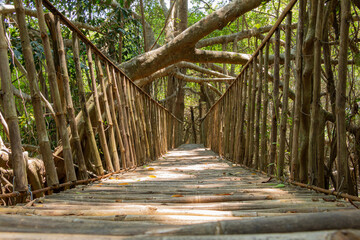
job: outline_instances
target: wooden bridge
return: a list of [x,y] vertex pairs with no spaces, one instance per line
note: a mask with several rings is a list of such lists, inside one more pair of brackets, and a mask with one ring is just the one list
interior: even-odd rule
[[276,239],[320,239],[328,237],[351,236],[360,236],[360,230],[335,231],[341,229],[359,229],[360,225],[359,221],[360,213],[349,202],[301,188],[281,183],[262,174],[244,168],[222,159],[216,154],[200,145],[183,145],[169,152],[156,161],[133,170],[104,179],[85,186],[81,185],[57,194],[36,199],[23,206],[0,208],[0,237],[22,239],[131,239],[170,239],[206,239]]
[[[37,0],[37,12],[49,73],[49,81],[54,99],[54,114],[61,138],[62,144],[52,154],[44,123],[39,90],[37,84],[32,58],[32,54],[21,1],[15,1],[21,38],[26,62],[24,72],[30,81],[31,92],[39,138],[40,151],[46,168],[47,187],[39,185],[35,175],[29,190],[26,173],[31,174],[24,163],[22,154],[15,151],[21,145],[15,115],[10,106],[7,115],[12,152],[12,166],[14,170],[14,188],[12,193],[0,194],[0,199],[23,202],[13,206],[0,208],[0,239],[7,239],[360,239],[360,227],[359,196],[353,195],[358,189],[350,189],[348,167],[338,170],[338,180],[333,183],[335,190],[328,190],[324,180],[324,161],[319,157],[312,158],[304,165],[299,158],[299,136],[299,115],[301,111],[299,82],[294,93],[289,89],[290,61],[295,60],[290,56],[291,10],[297,1],[291,1],[237,78],[222,97],[214,104],[202,121],[201,134],[203,145],[182,145],[177,133],[182,130],[181,122],[137,86],[111,61],[99,50],[67,19],[46,0]],[[60,22],[72,32],[74,60],[82,110],[76,117],[69,88],[69,78],[60,28]],[[320,132],[315,130],[326,120],[333,121],[334,116],[319,107],[313,106],[315,113],[323,122],[310,122],[310,145],[316,153],[321,150],[320,145],[311,145]],[[86,50],[93,95],[86,100],[79,58],[80,47]],[[287,128],[288,98],[295,100],[294,114],[293,137],[289,136]],[[286,38],[283,60],[280,55],[280,25],[286,17]],[[54,63],[47,33],[46,24],[50,30],[52,41],[57,44],[59,63]],[[269,93],[268,79],[273,82],[273,97],[272,112],[268,113]],[[320,81],[318,68],[322,58],[315,57],[314,70],[314,81]],[[286,142],[292,142],[290,164],[285,164]],[[267,137],[268,114],[272,115],[270,141]],[[284,60],[284,82],[280,83],[280,63]],[[95,137],[98,133],[103,159],[101,159]],[[274,60],[269,59],[270,44],[274,44]],[[344,166],[340,150],[337,165],[338,169]],[[7,86],[2,74],[2,88],[12,93]],[[42,4],[53,14],[43,15]],[[269,63],[273,61],[273,74],[269,74]],[[7,52],[2,51],[1,59],[8,59]],[[353,126],[344,126],[355,132],[360,129]],[[284,91],[281,105],[279,94],[280,88]],[[302,53],[295,57],[296,62],[302,61]],[[69,129],[66,122],[65,111],[70,123]],[[298,29],[302,28],[304,24],[298,21]],[[315,54],[319,54],[319,49],[315,45]],[[277,127],[280,122],[279,140]],[[0,27],[0,39],[4,32]],[[346,64],[340,58],[338,64]],[[337,144],[342,144],[340,137]],[[315,172],[308,174],[308,169]]]

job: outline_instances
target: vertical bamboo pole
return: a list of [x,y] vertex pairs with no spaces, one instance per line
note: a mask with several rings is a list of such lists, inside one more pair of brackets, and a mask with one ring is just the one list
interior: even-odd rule
[[268,93],[268,81],[269,59],[269,50],[270,44],[271,43],[267,42],[265,47],[264,66],[264,85],[262,95],[263,93],[263,105],[261,132],[261,150],[260,169],[265,171],[268,161],[267,141],[268,139],[267,132],[267,128],[268,106],[268,100],[269,102]]
[[120,162],[117,150],[117,147],[115,137],[115,133],[113,121],[110,111],[109,101],[108,100],[107,91],[104,79],[103,68],[102,70],[102,65],[97,55],[95,55],[96,68],[97,78],[99,79],[101,88],[103,95],[103,100],[105,111],[105,118],[107,121],[108,126],[109,142],[109,151],[114,169],[116,171],[120,170]]
[[259,150],[260,144],[260,137],[262,138],[260,131],[260,125],[261,105],[262,94],[261,89],[262,91],[263,77],[264,73],[263,72],[263,47],[259,52],[259,71],[258,90],[256,104],[255,134],[254,149],[254,160],[255,166],[253,166],[257,169],[259,169],[260,165],[260,159],[259,155],[260,149]]
[[286,139],[287,123],[288,101],[289,90],[290,70],[290,64],[291,58],[290,54],[291,48],[291,30],[292,12],[290,11],[287,15],[286,26],[286,30],[285,51],[284,82],[283,95],[283,99],[281,116],[279,144],[279,155],[277,165],[277,176],[282,177],[284,173],[285,161],[285,147]]
[[[219,137],[218,152],[220,156],[225,156],[223,155],[223,151],[224,133],[224,105],[219,103],[218,105],[219,107],[219,117],[220,125]],[[222,100],[224,99],[223,97]]]
[[129,119],[128,113],[126,109],[126,104],[124,96],[125,92],[122,86],[122,78],[124,78],[124,76],[122,76],[120,72],[117,72],[117,85],[120,101],[120,109],[121,111],[119,113],[123,123],[130,153],[130,159],[129,166],[136,166],[136,164],[135,164],[137,160],[134,148],[134,145],[131,137],[130,130],[131,132],[131,127],[129,124],[128,117]]
[[[8,125],[9,132],[9,136],[11,151],[11,162],[14,173],[14,191],[24,192],[28,190],[28,185],[26,168],[26,164],[25,160],[23,156],[21,139],[20,132],[13,93],[11,86],[11,72],[10,72],[6,40],[3,27],[3,23],[1,20],[0,27],[0,73],[1,79],[0,86],[3,93],[2,98],[5,118]],[[2,20],[1,15],[0,18]]]
[[55,17],[52,13],[48,13],[44,15],[50,34],[50,38],[52,39],[52,43],[53,53],[52,51],[54,64],[55,65],[56,75],[57,84],[59,91],[62,109],[62,113],[63,111],[66,116],[66,99],[64,91],[64,85],[63,85],[61,72],[60,65],[60,58],[57,50],[58,48],[57,34],[56,27],[56,22]]
[[235,88],[231,88],[228,93],[227,100],[227,102],[225,106],[226,111],[225,114],[225,127],[226,131],[225,146],[225,150],[224,148],[226,158],[229,159],[230,156],[229,153],[230,140],[231,128],[232,123],[231,120],[232,113],[234,110],[233,106],[232,105],[234,101],[231,101],[231,97],[233,97],[233,95],[232,90]]
[[251,125],[252,108],[251,110],[252,103],[252,97],[253,95],[251,94],[253,89],[252,82],[253,84],[252,77],[252,72],[254,69],[252,68],[253,64],[250,64],[248,68],[247,74],[248,88],[247,110],[246,129],[245,151],[244,163],[246,166],[249,161],[248,160],[250,157],[249,153],[250,147],[251,141],[250,143],[251,137],[250,138],[251,130],[250,132]]
[[121,99],[120,92],[118,86],[118,82],[120,78],[120,73],[116,73],[114,67],[112,70],[114,92],[117,103],[116,105],[119,117],[120,133],[121,131],[122,139],[124,144],[126,160],[122,168],[126,168],[132,165],[131,160],[132,162],[132,153],[131,148],[128,137],[128,133],[126,121],[124,119],[125,115],[123,111],[123,103]]
[[144,95],[142,95],[143,105],[142,103],[143,108],[144,116],[146,124],[147,137],[149,144],[149,149],[150,159],[153,160],[155,159],[153,144],[150,144],[150,142],[152,143],[153,136],[152,135],[152,129],[151,125],[150,112],[149,113],[150,108],[149,103],[149,99]]
[[95,74],[93,66],[92,53],[91,47],[87,45],[87,54],[90,73],[90,78],[91,76],[93,95],[94,93],[95,108],[96,116],[98,124],[98,130],[100,138],[100,142],[104,155],[106,165],[106,169],[110,172],[114,171],[109,151],[106,138],[103,122],[100,105],[96,82]]
[[268,170],[269,175],[274,173],[274,165],[277,161],[276,162],[277,154],[277,143],[278,125],[279,103],[279,86],[280,78],[279,74],[280,56],[280,30],[278,27],[275,33],[275,39],[274,58],[275,56],[274,63],[274,71],[273,94],[273,99],[272,118],[270,147],[270,164]]
[[321,79],[321,44],[323,27],[322,18],[323,14],[324,0],[319,0],[318,3],[316,25],[315,31],[314,56],[314,62],[313,89],[311,108],[311,116],[310,123],[309,140],[308,157],[309,159],[308,172],[310,184],[314,185],[318,185],[317,173],[318,169],[317,168],[318,155],[317,151],[318,145],[319,126],[320,110],[321,105],[320,101]]
[[[85,124],[85,130],[87,138],[88,144],[91,154],[90,156],[94,159],[96,174],[99,175],[103,175],[104,171],[95,138],[88,110],[86,106],[86,97],[85,90],[83,82],[82,72],[80,64],[79,49],[79,43],[77,33],[73,32],[73,38],[72,36],[73,44],[73,52],[75,67],[76,75],[76,79],[79,91],[79,96],[81,108],[82,113]],[[87,161],[89,166],[89,159],[85,158]]]
[[31,46],[25,19],[25,10],[23,5],[22,0],[14,0],[15,9],[19,27],[20,36],[25,62],[26,69],[28,73],[28,77],[35,119],[37,132],[41,155],[45,165],[47,182],[48,186],[56,185],[59,183],[58,178],[53,159],[49,139],[46,130],[45,120],[43,116],[43,112],[41,104],[40,93],[39,88],[37,82],[37,77],[36,70],[33,58],[33,54]]
[[124,143],[122,139],[121,133],[118,121],[116,115],[115,105],[114,100],[114,94],[117,88],[115,90],[114,77],[111,70],[110,72],[109,62],[106,62],[106,73],[108,78],[109,86],[108,92],[110,109],[112,119],[117,141],[120,148],[121,160],[121,164],[124,169],[126,165],[126,157]]
[[140,130],[140,136],[142,141],[143,149],[145,157],[145,162],[148,162],[150,159],[150,153],[146,127],[144,109],[144,104],[142,96],[143,96],[133,85],[129,85],[131,86],[131,90],[135,100],[133,104],[135,108],[137,117],[138,119],[139,120],[135,122],[139,122],[140,120],[140,126],[139,124]]
[[[251,106],[250,128],[249,150],[249,156],[247,160],[247,164],[248,166],[252,166],[253,165],[254,145],[254,137],[255,113],[255,107],[256,99],[257,85],[256,87],[257,81],[257,70],[258,72],[257,65],[257,57],[254,57],[252,64],[253,69],[253,73],[252,78],[250,81],[252,80],[253,81],[252,86]],[[256,45],[257,47],[257,42]]]
[[234,131],[234,139],[235,137],[234,144],[234,154],[233,158],[235,162],[239,162],[238,155],[240,147],[239,143],[240,143],[241,136],[240,127],[242,115],[242,111],[243,95],[243,89],[244,83],[243,78],[243,74],[241,74],[236,81],[239,83],[238,89],[239,93],[238,102],[237,100],[238,104],[237,112],[235,116],[236,119],[236,123]]
[[350,11],[350,0],[341,0],[341,12],[340,35],[340,47],[338,71],[339,71],[338,76],[339,80],[337,84],[336,101],[336,120],[337,142],[337,168],[338,172],[337,179],[337,184],[336,188],[338,191],[345,192],[352,194],[354,191],[352,181],[349,172],[346,141],[346,120],[345,116],[346,98],[347,67],[347,57],[349,34],[349,20],[351,16]]
[[196,130],[195,123],[194,110],[192,106],[190,107],[191,117],[192,127],[193,133],[193,137],[195,145],[197,143],[197,139]]
[[295,104],[293,125],[292,152],[291,157],[292,155],[290,170],[290,180],[294,181],[295,180],[299,180],[299,160],[298,156],[299,140],[300,120],[301,102],[301,93],[302,71],[302,51],[304,32],[304,17],[306,5],[305,7],[306,0],[299,0],[299,12],[297,32],[296,47],[296,60],[295,58],[296,66],[296,73],[295,96]]
[[231,126],[230,137],[229,144],[230,142],[229,151],[229,157],[233,162],[234,160],[234,153],[235,135],[236,129],[238,122],[236,117],[239,110],[239,104],[240,100],[239,95],[239,81],[237,80],[235,80],[234,87],[234,94],[233,99],[236,99],[236,101],[232,101],[233,105],[230,109],[231,109],[231,115],[232,113],[231,120]]
[[[76,151],[75,151],[79,166],[79,170],[80,170],[79,174],[81,179],[86,179],[87,177],[86,167],[79,136],[76,122],[75,118],[75,114],[72,100],[70,87],[69,82],[69,78],[67,66],[66,55],[60,25],[60,21],[58,17],[56,17],[55,23],[57,43],[59,59],[60,64],[60,68],[62,76],[62,79],[66,101],[66,109],[68,114],[72,136],[72,138]],[[65,164],[68,171],[72,171],[75,176],[75,173],[72,161],[68,160],[68,163],[71,167]],[[65,145],[63,140],[64,149],[63,152],[66,163],[65,152]],[[62,134],[68,135],[67,131]],[[70,154],[71,156],[71,150],[69,147]],[[76,181],[76,178],[72,179]]]
[[124,91],[124,97],[128,114],[128,117],[129,125],[131,129],[131,135],[132,141],[134,145],[135,153],[137,157],[137,162],[136,160],[137,165],[141,165],[144,161],[143,153],[139,135],[138,134],[137,126],[135,122],[135,118],[132,103],[131,96],[132,98],[131,93],[129,90],[127,79],[124,76],[122,79],[122,87]]
[[243,148],[245,138],[244,133],[245,118],[247,94],[247,90],[248,86],[247,81],[247,73],[248,69],[245,69],[242,75],[243,88],[242,91],[242,103],[240,115],[240,120],[239,124],[240,128],[239,133],[240,131],[239,138],[239,143],[238,148],[239,148],[238,152],[237,161],[239,163],[243,163],[244,161],[244,146]]

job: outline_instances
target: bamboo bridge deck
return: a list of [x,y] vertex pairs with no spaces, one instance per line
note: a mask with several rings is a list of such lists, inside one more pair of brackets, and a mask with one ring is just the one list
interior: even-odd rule
[[41,198],[22,206],[6,207],[0,208],[0,239],[126,239],[130,238],[147,239],[323,239],[329,237],[334,238],[344,236],[351,237],[342,239],[355,239],[360,237],[359,225],[360,211],[347,201],[277,182],[263,175],[243,168],[221,159],[213,152],[200,145],[189,144],[171,151],[156,161],[132,171],[116,175],[87,186],[78,186],[63,192]]

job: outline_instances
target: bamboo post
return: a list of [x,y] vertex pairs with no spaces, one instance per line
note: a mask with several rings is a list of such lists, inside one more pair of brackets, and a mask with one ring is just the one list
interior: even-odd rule
[[120,170],[120,162],[117,150],[117,147],[115,137],[115,133],[113,121],[110,111],[109,103],[107,93],[102,66],[102,65],[97,55],[95,55],[96,68],[97,78],[99,79],[101,88],[103,95],[103,100],[105,111],[105,118],[107,121],[108,127],[107,132],[108,130],[109,140],[109,151],[114,169],[116,171]]
[[231,112],[233,111],[232,104],[233,102],[230,98],[232,97],[231,90],[230,90],[228,95],[226,98],[226,102],[224,106],[225,110],[224,116],[225,118],[225,132],[224,147],[225,158],[229,159],[229,149],[230,141],[229,143],[230,138],[231,122]]
[[45,165],[47,182],[48,186],[51,186],[59,184],[57,173],[56,171],[49,140],[46,130],[45,120],[43,116],[43,112],[41,104],[40,93],[37,81],[36,69],[34,64],[32,48],[30,44],[30,39],[29,37],[25,19],[25,10],[23,4],[21,0],[15,0],[14,2],[19,28],[21,43],[25,60],[26,69],[28,73],[27,77],[28,77],[35,119],[40,149],[41,154]]
[[[247,164],[248,166],[252,166],[253,165],[254,145],[255,115],[255,107],[256,101],[257,85],[256,87],[257,81],[257,70],[258,72],[257,63],[257,57],[255,56],[252,63],[253,72],[252,79],[249,81],[253,80],[252,87],[251,105],[250,108],[251,108],[250,127],[249,152],[249,156],[247,160]],[[256,42],[256,47],[257,45],[257,40],[255,40]]]
[[280,129],[279,143],[279,155],[277,165],[277,176],[282,177],[284,173],[285,161],[285,151],[286,151],[285,147],[286,139],[287,123],[288,101],[289,90],[290,70],[290,64],[291,58],[290,54],[291,48],[291,30],[292,12],[290,11],[287,16],[286,24],[286,28],[285,53],[284,79],[283,96],[283,101],[282,105]]
[[157,133],[158,131],[156,123],[156,119],[154,107],[154,105],[150,100],[150,112],[151,124],[153,131],[153,137],[152,141],[154,146],[155,160],[159,155],[159,153],[157,141],[158,138]]
[[341,0],[341,12],[340,35],[340,47],[338,71],[339,71],[338,76],[339,80],[336,87],[336,121],[337,143],[337,170],[338,170],[336,190],[353,194],[354,191],[351,177],[349,173],[348,158],[347,154],[346,137],[346,117],[345,113],[346,101],[346,94],[347,72],[347,56],[349,36],[349,19],[351,15],[350,12],[350,0]]
[[230,143],[229,150],[229,158],[233,160],[231,161],[234,161],[234,153],[235,135],[236,129],[238,122],[237,118],[236,117],[239,110],[239,101],[240,103],[239,94],[239,81],[235,80],[234,87],[234,94],[233,98],[237,100],[235,101],[233,101],[232,104],[231,110],[230,110],[232,115],[231,118],[231,127],[229,143]]
[[51,13],[46,13],[48,14],[44,14],[46,23],[48,27],[50,33],[50,37],[52,41],[52,47],[54,51],[52,52],[53,56],[54,66],[55,64],[56,78],[57,84],[59,91],[62,109],[62,113],[63,111],[66,116],[66,99],[64,91],[64,85],[62,81],[62,78],[60,66],[60,58],[57,50],[58,48],[57,33],[56,29],[55,16]]
[[[106,67],[106,72],[108,79],[109,87],[108,91],[110,110],[113,123],[113,126],[116,134],[116,138],[120,149],[121,158],[120,159],[122,167],[125,168],[126,164],[126,158],[125,149],[118,121],[116,114],[114,99],[114,92],[116,95],[117,87],[115,90],[114,77],[114,76],[110,70],[109,63],[107,62],[105,63]],[[119,168],[120,170],[120,165]]]
[[143,161],[144,161],[141,143],[140,140],[137,129],[137,126],[135,122],[135,118],[131,99],[131,93],[128,86],[129,84],[126,79],[125,75],[122,79],[122,88],[124,92],[124,97],[126,109],[128,116],[128,121],[131,131],[130,138],[131,136],[134,147],[136,158],[136,164],[137,166],[142,165]]
[[[318,170],[317,168],[319,159],[319,155],[317,151],[318,147],[318,139],[320,132],[324,130],[319,129],[320,125],[320,111],[321,105],[320,101],[321,81],[321,45],[323,26],[322,20],[323,14],[324,0],[318,0],[317,16],[315,32],[314,61],[313,89],[312,93],[311,114],[309,137],[309,142],[308,157],[309,159],[308,172],[310,183],[312,185],[318,185],[319,181],[317,177]],[[321,178],[323,179],[323,175]]]
[[[96,142],[88,110],[86,106],[86,98],[85,91],[80,63],[79,50],[79,43],[77,33],[73,31],[73,38],[72,36],[73,44],[73,51],[75,66],[76,75],[76,79],[79,91],[79,96],[81,108],[82,113],[85,124],[85,130],[87,138],[89,148],[90,148],[91,156],[94,160],[96,173],[98,175],[103,175],[104,171],[100,156]],[[85,158],[87,161],[89,166],[89,159]]]
[[146,158],[146,145],[144,139],[145,141],[143,134],[142,125],[140,121],[140,115],[138,114],[135,102],[135,93],[133,90],[133,86],[131,82],[127,79],[129,81],[126,81],[127,89],[129,98],[129,102],[132,119],[132,123],[134,127],[135,133],[135,137],[139,146],[141,159],[141,164],[145,164],[147,159]]
[[236,123],[234,131],[234,154],[233,159],[235,163],[239,162],[238,155],[240,147],[239,143],[240,143],[241,134],[240,131],[240,127],[242,115],[241,116],[242,111],[243,93],[243,89],[244,83],[243,78],[243,74],[241,74],[236,81],[239,83],[238,86],[238,105],[237,112],[235,116],[236,120]]
[[[143,104],[141,106],[143,107],[143,111],[146,124],[147,138],[149,143],[152,142],[153,136],[152,137],[152,132],[151,121],[149,111],[149,102],[148,98],[145,97],[145,95],[142,95]],[[155,159],[153,144],[149,144],[149,150],[150,158],[151,160]]]
[[118,78],[120,78],[120,73],[116,73],[114,67],[112,70],[113,88],[113,90],[115,94],[115,98],[117,102],[116,106],[119,117],[119,121],[120,131],[122,138],[125,150],[125,155],[126,159],[123,163],[123,168],[126,168],[130,166],[132,161],[131,148],[128,138],[127,130],[127,126],[125,120],[124,121],[124,116],[122,104],[123,104],[121,99],[120,94],[118,87]]
[[[75,113],[72,100],[70,87],[69,80],[66,57],[66,53],[64,48],[64,44],[61,32],[60,25],[60,21],[58,17],[56,17],[55,26],[56,24],[56,32],[58,51],[60,62],[60,66],[62,77],[66,102],[66,107],[70,124],[72,138],[74,145],[75,151],[79,166],[79,170],[80,170],[79,174],[81,179],[86,179],[87,177],[85,162],[82,150],[81,143],[79,136],[76,122],[75,117]],[[65,157],[65,145],[64,147],[63,153]],[[71,164],[72,168],[68,171],[72,171],[73,167]],[[67,169],[71,167],[66,166]],[[66,132],[67,136],[69,134]],[[75,170],[74,173],[75,175]]]
[[121,111],[119,114],[121,114],[119,117],[123,119],[123,123],[125,127],[128,144],[130,152],[130,160],[129,164],[133,165],[131,166],[136,166],[137,158],[135,152],[133,140],[132,140],[130,132],[131,132],[131,127],[128,120],[129,117],[128,114],[126,107],[125,97],[124,96],[125,92],[122,86],[122,78],[125,78],[119,73],[116,75],[118,76],[117,83],[118,92],[119,92]]
[[135,122],[138,127],[138,132],[140,139],[142,147],[144,162],[145,163],[149,161],[149,157],[148,144],[147,140],[146,135],[145,123],[143,117],[143,111],[141,110],[142,104],[140,101],[140,92],[136,90],[133,84],[129,84],[130,90],[132,97],[132,101],[133,109],[135,116]]
[[264,68],[264,85],[262,95],[263,93],[263,108],[261,126],[261,150],[260,169],[264,171],[267,165],[268,158],[267,157],[267,138],[268,140],[267,133],[267,127],[268,107],[268,83],[269,53],[269,48],[270,44],[271,43],[267,42],[265,47]]
[[[142,127],[142,135],[144,139],[143,145],[144,144],[145,144],[146,156],[146,162],[150,161],[151,157],[150,150],[149,138],[147,129],[145,112],[144,107],[143,94],[140,94],[137,90],[136,95],[136,101],[135,105],[137,109],[137,111],[140,116]],[[135,91],[134,87],[133,90],[134,91]]]
[[[223,104],[219,103],[218,105],[219,110],[218,115],[219,113],[219,125],[220,129],[218,135],[219,133],[219,143],[217,144],[218,148],[218,150],[217,151],[220,156],[225,156],[223,155],[223,151],[224,133],[224,108]],[[223,97],[222,100],[224,99]]]
[[273,173],[275,168],[274,165],[277,161],[276,162],[277,154],[277,138],[278,130],[277,132],[278,124],[279,102],[279,84],[280,80],[279,71],[280,60],[279,62],[280,56],[280,30],[278,27],[275,32],[275,37],[274,60],[274,72],[273,93],[273,97],[272,118],[270,147],[270,164],[268,169],[268,173],[271,174]]
[[259,169],[260,165],[260,158],[259,154],[260,150],[260,137],[262,138],[263,137],[260,132],[260,126],[261,106],[262,94],[261,89],[262,91],[263,77],[264,74],[263,69],[263,47],[259,52],[259,71],[258,90],[256,104],[256,111],[255,128],[254,153],[254,160],[255,166],[253,166],[257,169]]
[[296,67],[296,72],[295,95],[295,101],[294,105],[295,105],[294,113],[293,128],[292,149],[290,171],[290,181],[299,180],[299,161],[298,157],[299,139],[300,121],[301,101],[301,93],[302,71],[302,49],[304,33],[304,20],[305,8],[306,8],[305,4],[306,0],[299,0],[298,25],[297,29],[296,50],[296,57],[295,61]]
[[251,111],[252,101],[252,83],[252,77],[251,79],[253,69],[251,64],[250,64],[247,70],[247,75],[246,75],[248,83],[248,91],[247,96],[248,94],[247,103],[247,109],[246,128],[246,132],[245,147],[244,164],[247,165],[249,156],[250,144],[250,136],[251,130],[250,132],[251,124],[251,115],[252,109]]
[[93,66],[92,53],[91,47],[87,45],[87,54],[89,67],[90,71],[90,75],[92,83],[92,88],[94,96],[96,116],[98,124],[98,130],[100,138],[100,142],[104,155],[106,165],[106,169],[110,172],[114,171],[109,151],[106,138],[103,122],[100,106],[98,93],[97,90],[95,74]]
[[0,73],[1,79],[0,86],[3,94],[2,98],[5,118],[8,125],[9,132],[9,136],[11,151],[10,159],[14,173],[14,191],[23,192],[28,190],[28,185],[26,168],[26,164],[25,160],[23,156],[21,139],[20,132],[13,93],[11,86],[11,74],[9,66],[8,54],[7,49],[8,48],[5,36],[3,27],[3,23],[1,21],[0,26]]
[[240,128],[239,133],[240,131],[239,138],[239,150],[237,158],[239,160],[236,162],[240,163],[243,163],[244,161],[244,148],[243,146],[245,138],[244,134],[245,116],[246,109],[247,91],[248,85],[246,81],[246,78],[248,69],[246,69],[243,73],[242,79],[243,83],[242,96],[242,103],[240,115],[240,123],[239,121]]

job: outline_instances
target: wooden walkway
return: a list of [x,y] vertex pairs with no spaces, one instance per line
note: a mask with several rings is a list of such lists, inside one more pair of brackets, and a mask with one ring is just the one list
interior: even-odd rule
[[[339,239],[343,236],[351,236],[343,239],[355,239],[360,237],[360,218],[360,211],[345,200],[336,200],[334,196],[328,196],[311,191],[279,183],[265,176],[242,168],[220,158],[211,151],[204,148],[200,145],[183,145],[151,164],[123,174],[115,175],[105,180],[86,186],[81,186],[37,200],[26,206],[6,207],[0,208],[0,239],[149,239],[326,239]],[[333,229],[353,229],[339,232]]]

